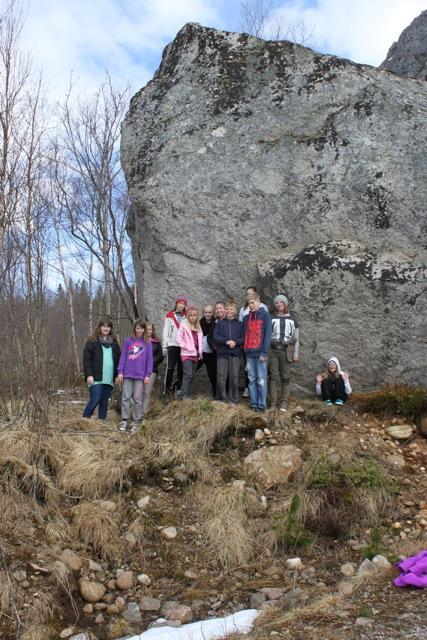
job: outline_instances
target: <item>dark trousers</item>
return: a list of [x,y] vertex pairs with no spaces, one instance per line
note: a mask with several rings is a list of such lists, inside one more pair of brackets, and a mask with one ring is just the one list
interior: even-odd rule
[[165,387],[164,389],[165,393],[173,391],[173,377],[176,366],[178,375],[177,379],[175,383],[175,387],[178,391],[181,389],[183,377],[183,367],[180,354],[180,347],[176,346],[169,346],[167,349],[167,356],[165,380]]
[[113,388],[111,385],[105,384],[92,384],[89,388],[90,399],[84,410],[83,417],[91,417],[98,405],[98,415],[99,419],[106,419],[109,399],[111,395]]
[[322,380],[321,387],[321,391],[323,400],[331,400],[333,403],[337,400],[341,400],[345,403],[348,397],[345,391],[344,381],[341,375],[336,378],[332,378],[328,377]]
[[212,390],[213,397],[216,398],[217,376],[217,358],[216,353],[207,353],[203,352],[203,359],[198,362],[197,367],[198,371],[204,364],[206,367],[207,373]]
[[271,349],[269,354],[268,367],[270,382],[270,397],[271,405],[274,407],[278,401],[287,402],[290,394],[290,380],[291,364],[288,360],[287,348],[283,349]]
[[183,377],[181,389],[181,397],[186,398],[190,396],[192,383],[197,369],[198,362],[191,360],[187,359],[182,363],[183,369]]
[[[217,357],[217,399],[223,401],[227,401],[237,404],[239,400],[238,393],[239,370],[240,366],[240,357],[225,357]],[[227,387],[227,380],[228,382],[228,390]]]

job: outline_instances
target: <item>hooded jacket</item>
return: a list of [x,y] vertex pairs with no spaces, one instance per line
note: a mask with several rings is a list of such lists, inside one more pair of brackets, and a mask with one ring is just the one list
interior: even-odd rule
[[244,351],[246,356],[251,357],[258,357],[262,356],[267,358],[271,342],[271,318],[269,312],[260,306],[257,311],[251,312],[245,316],[243,321],[244,325]]
[[[327,362],[327,367],[331,361],[336,363],[337,369],[338,375],[342,377],[342,373],[343,373],[340,366],[340,363],[337,357],[330,357]],[[344,380],[344,386],[346,394],[349,395],[351,394],[352,390],[349,380],[347,379],[348,380]],[[317,395],[321,395],[321,383],[317,382],[316,383],[316,393]]]

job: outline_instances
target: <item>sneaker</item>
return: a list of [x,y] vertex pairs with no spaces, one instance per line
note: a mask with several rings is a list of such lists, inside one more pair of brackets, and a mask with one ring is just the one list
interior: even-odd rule
[[264,407],[259,407],[258,406],[257,411],[261,413],[265,413],[266,412],[266,408]]
[[344,403],[341,399],[337,399],[335,402],[335,405],[344,405]]
[[324,403],[325,405],[330,406],[333,404],[331,400],[325,400]]
[[139,429],[140,424],[139,421],[133,421],[130,426],[130,432],[132,433],[136,433]]
[[127,431],[128,421],[126,420],[122,420],[119,425],[118,427],[118,431],[122,432],[126,432]]
[[280,412],[285,413],[287,412],[287,402],[285,401],[284,400],[281,404],[280,408]]
[[242,397],[247,398],[249,397],[249,391],[248,387],[246,387],[243,392],[242,395]]

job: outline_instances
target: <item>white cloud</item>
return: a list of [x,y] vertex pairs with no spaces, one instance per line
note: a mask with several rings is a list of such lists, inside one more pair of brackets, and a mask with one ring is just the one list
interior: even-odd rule
[[29,0],[28,11],[24,33],[26,41],[36,61],[40,63],[51,94],[58,100],[63,96],[69,81],[71,72],[80,79],[79,89],[91,92],[101,83],[105,69],[110,72],[114,80],[123,84],[130,83],[131,87],[136,90],[148,81],[152,75],[153,58],[158,59],[162,49],[187,21],[196,21],[207,24],[220,21],[214,7],[214,0],[163,0],[159,2],[147,0]]
[[[109,71],[115,83],[123,85],[129,83],[135,92],[149,80],[159,62],[162,49],[186,22],[193,21],[209,26],[233,29],[239,22],[240,0],[28,0],[28,13],[24,33],[35,60],[41,64],[45,80],[52,98],[61,100],[66,90],[72,70],[75,78],[79,78],[78,92],[93,92],[103,80],[105,71]],[[302,19],[315,30],[310,45],[320,51],[348,57],[355,61],[376,65],[384,59],[390,46],[399,36],[401,32],[425,7],[425,0],[287,0],[276,0],[283,17],[292,21]]]
[[357,62],[370,64],[376,66],[384,60],[391,44],[396,41],[403,30],[426,7],[425,0],[318,0],[311,2],[300,0],[292,0],[288,3],[278,2],[281,6],[280,13],[284,20],[302,19],[308,24],[314,27],[314,33],[310,45],[324,52],[348,57]]

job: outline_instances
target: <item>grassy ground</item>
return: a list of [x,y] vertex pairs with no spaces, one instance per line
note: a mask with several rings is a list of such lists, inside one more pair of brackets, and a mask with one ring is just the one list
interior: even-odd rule
[[[326,408],[314,401],[292,402],[289,414],[260,416],[249,411],[244,404],[234,407],[201,398],[191,401],[157,404],[137,435],[120,434],[114,429],[119,419],[111,410],[107,424],[80,418],[80,405],[54,406],[47,422],[35,430],[29,425],[6,425],[0,432],[0,536],[2,559],[0,566],[0,638],[15,638],[18,624],[23,640],[54,639],[65,626],[90,631],[95,639],[113,639],[144,629],[160,614],[147,611],[138,625],[128,625],[119,614],[104,615],[102,622],[94,623],[99,610],[87,614],[76,584],[82,574],[107,583],[119,567],[150,575],[150,586],[137,585],[124,594],[110,592],[136,601],[146,595],[193,605],[196,618],[226,614],[249,605],[251,595],[263,587],[279,588],[286,593],[278,605],[264,610],[250,638],[262,640],[268,637],[317,638],[421,638],[423,591],[393,589],[390,575],[358,582],[350,596],[339,595],[340,565],[350,561],[358,565],[373,544],[392,559],[403,553],[413,553],[427,545],[425,530],[413,519],[426,497],[426,441],[416,434],[411,441],[397,446],[385,433],[384,426],[400,418],[389,412],[385,421],[380,413],[356,413],[350,406]],[[245,477],[242,459],[256,448],[290,443],[302,449],[303,467],[287,485],[266,489]],[[79,572],[68,571],[58,559],[65,548],[73,549],[84,561]],[[298,554],[306,568],[315,569],[311,576],[286,570],[285,560]],[[179,534],[172,542],[161,538],[161,527],[175,526]],[[254,432],[261,427],[269,429],[262,443],[255,442]],[[137,505],[139,497],[150,495],[149,507],[141,511]],[[356,617],[372,618],[372,625],[355,627]],[[102,573],[92,574],[89,559],[101,563]],[[394,466],[389,455],[401,455],[405,466]],[[15,576],[24,569],[29,586]],[[391,526],[396,520],[404,524],[399,530]],[[244,486],[233,481],[247,479]]]

